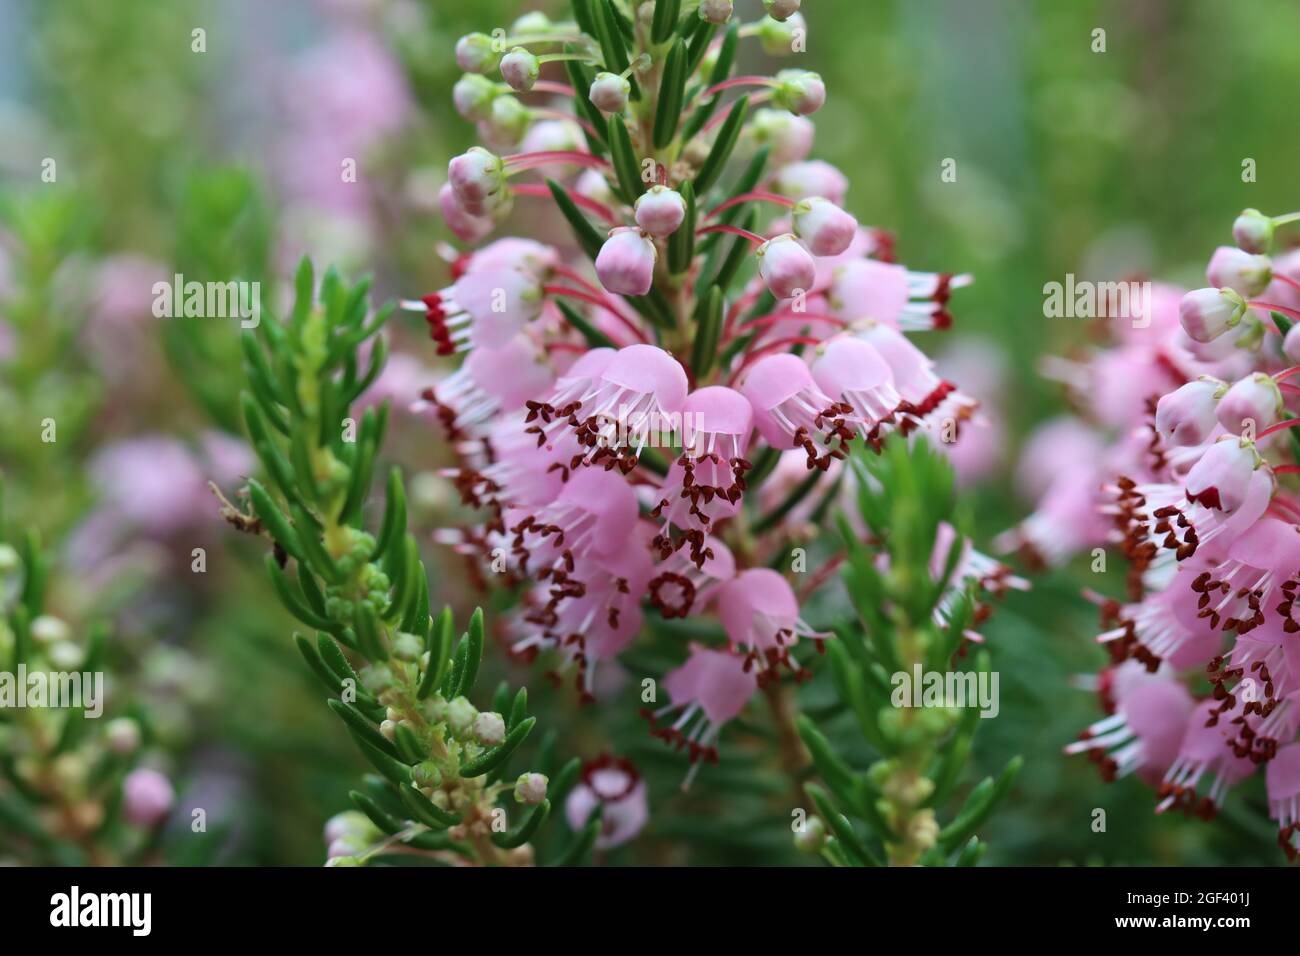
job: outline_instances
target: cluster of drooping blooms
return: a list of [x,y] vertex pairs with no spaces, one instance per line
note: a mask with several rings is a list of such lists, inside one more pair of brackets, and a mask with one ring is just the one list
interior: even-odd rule
[[[844,460],[855,442],[876,449],[892,433],[955,440],[977,408],[904,333],[949,326],[948,297],[970,277],[913,271],[893,261],[891,236],[860,225],[843,207],[847,184],[837,169],[807,158],[825,89],[815,73],[785,69],[773,77],[728,75],[738,41],[757,36],[768,53],[787,52],[804,27],[795,0],[767,0],[768,16],[753,24],[730,23],[731,3],[686,4],[680,22],[659,24],[654,3],[632,4],[639,15],[622,23],[622,5],[594,5],[617,22],[581,25],[594,6],[578,2],[576,23],[554,23],[535,13],[514,24],[506,41],[475,33],[457,43],[457,60],[467,72],[454,91],[456,106],[490,144],[519,150],[503,156],[478,146],[452,159],[441,200],[446,223],[463,242],[479,243],[518,201],[558,203],[592,264],[563,245],[507,237],[454,257],[452,285],[403,306],[424,315],[440,354],[465,354],[459,369],[423,392],[420,407],[444,426],[460,460],[448,473],[466,503],[486,516],[478,527],[442,530],[437,538],[470,558],[478,577],[521,589],[522,603],[511,622],[513,650],[522,655],[553,654],[556,680],[572,678],[584,700],[598,695],[597,665],[611,661],[634,641],[648,614],[667,619],[716,614],[726,643],[682,647],[686,661],[661,680],[671,702],[645,711],[655,734],[688,751],[692,762],[716,760],[719,729],[782,672],[807,676],[801,659],[828,636],[803,619],[800,602],[831,574],[811,574],[802,589],[769,566],[800,528],[818,523],[833,495],[853,492]],[[952,585],[999,580],[995,563],[972,552]],[[734,149],[749,161],[727,188],[716,175]],[[544,78],[545,63],[564,60],[569,83]],[[588,788],[598,793],[614,770],[603,768]],[[741,86],[758,93],[727,104]],[[735,279],[749,259],[751,279]]]
[[[1113,662],[1099,680],[1107,714],[1067,750],[1089,754],[1109,780],[1134,771],[1158,787],[1158,812],[1179,808],[1206,818],[1216,813],[1231,786],[1264,766],[1270,810],[1279,825],[1281,845],[1291,859],[1300,855],[1300,741],[1300,609],[1294,600],[1300,587],[1300,492],[1295,484],[1299,387],[1288,381],[1300,371],[1300,252],[1269,257],[1274,229],[1300,216],[1271,217],[1247,209],[1233,225],[1234,245],[1217,248],[1207,266],[1208,287],[1188,292],[1156,285],[1146,308],[1112,311],[1118,342],[1079,361],[1051,363],[1050,369],[1080,396],[1096,421],[1119,436],[1111,445],[1078,422],[1056,423],[1034,440],[1038,462],[1071,461],[1052,478],[1029,465],[1022,477],[1043,495],[1037,512],[1004,540],[1051,564],[1085,547],[1115,544],[1129,560],[1128,595],[1124,601],[1089,595],[1100,606],[1104,630],[1098,637]],[[1208,680],[1213,694],[1199,703],[1188,689],[1190,677]]]

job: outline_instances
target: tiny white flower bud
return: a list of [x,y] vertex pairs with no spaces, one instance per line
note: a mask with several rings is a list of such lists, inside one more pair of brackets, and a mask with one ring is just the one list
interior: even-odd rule
[[608,72],[599,72],[590,85],[588,96],[592,103],[605,113],[620,113],[625,109],[630,95],[631,85],[629,80],[616,74]]
[[485,747],[497,746],[505,739],[505,721],[499,713],[491,712],[482,712],[475,718],[472,731],[475,739]]
[[733,12],[733,0],[701,0],[698,12],[700,18],[710,23],[717,24],[723,24],[729,21]]
[[762,0],[768,16],[779,22],[784,22],[800,10],[800,0]]
[[1272,243],[1274,229],[1273,220],[1256,209],[1248,208],[1238,216],[1233,225],[1233,236],[1238,248],[1248,253],[1259,254],[1267,253]]
[[121,717],[110,721],[105,728],[105,742],[109,750],[118,755],[128,755],[133,752],[140,746],[141,736],[139,725],[133,718]]
[[530,805],[540,804],[546,797],[549,782],[548,777],[542,774],[533,772],[527,772],[519,775],[514,788],[514,797],[517,802]]
[[679,192],[662,185],[655,185],[636,199],[634,213],[637,224],[647,233],[658,236],[666,236],[675,232],[681,225],[686,215],[686,204]]
[[455,57],[458,67],[468,73],[481,74],[494,69],[499,61],[499,56],[493,48],[493,41],[491,37],[480,32],[466,34],[458,40],[455,47]]
[[468,729],[478,715],[478,711],[464,696],[456,698],[449,703],[446,710],[446,721],[455,732],[460,733]]
[[536,56],[523,47],[515,47],[502,58],[500,65],[502,77],[511,88],[518,92],[527,92],[532,89],[540,75],[540,64]]
[[395,738],[397,723],[390,719],[382,721],[379,727],[380,733],[387,739],[391,741]]
[[31,622],[30,629],[31,637],[39,644],[50,645],[69,640],[72,635],[69,626],[61,619],[51,615],[40,615]]

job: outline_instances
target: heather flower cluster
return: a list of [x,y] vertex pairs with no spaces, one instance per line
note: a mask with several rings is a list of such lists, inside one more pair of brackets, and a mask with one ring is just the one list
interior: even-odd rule
[[[1275,229],[1300,218],[1300,214],[1274,217],[1246,209],[1232,226],[1234,246],[1222,246],[1210,257],[1202,290],[1155,286],[1148,313],[1112,315],[1116,342],[1074,361],[1053,360],[1047,368],[1075,393],[1096,423],[1120,437],[1112,444],[1077,420],[1054,422],[1032,440],[1021,478],[1042,496],[1037,511],[1002,542],[1044,563],[1059,564],[1077,550],[1115,544],[1130,562],[1125,601],[1089,594],[1101,609],[1104,630],[1097,638],[1111,657],[1097,684],[1107,713],[1066,750],[1089,755],[1108,781],[1133,772],[1157,789],[1157,813],[1177,809],[1205,818],[1214,817],[1234,785],[1262,770],[1280,845],[1291,860],[1300,854],[1300,606],[1300,499],[1295,486],[1299,388],[1290,381],[1300,369],[1300,253],[1269,257]],[[1044,463],[1062,460],[1097,464],[1050,476]]]
[[[878,451],[886,438],[928,432],[934,442],[957,440],[977,408],[906,334],[950,326],[949,299],[970,277],[914,270],[895,262],[889,233],[861,225],[845,207],[847,180],[837,169],[809,157],[826,89],[818,74],[794,67],[769,75],[732,75],[739,44],[756,39],[767,54],[790,56],[805,28],[797,0],[766,0],[767,16],[752,24],[735,22],[730,2],[584,3],[569,23],[530,13],[501,36],[473,33],[457,42],[456,109],[477,127],[483,143],[452,159],[440,198],[445,224],[474,250],[455,255],[451,285],[402,305],[424,316],[439,354],[464,356],[458,369],[425,391],[418,406],[441,425],[459,457],[447,474],[481,523],[440,532],[437,539],[469,558],[479,578],[518,590],[522,600],[509,622],[514,652],[530,657],[552,651],[556,678],[572,682],[583,700],[599,695],[602,667],[634,643],[648,613],[667,619],[712,617],[726,633],[726,646],[691,645],[681,665],[661,678],[670,700],[644,712],[655,735],[688,752],[693,768],[716,759],[719,731],[759,690],[786,675],[807,676],[803,661],[830,636],[805,620],[801,605],[829,575],[810,574],[800,590],[771,563],[789,542],[788,526],[854,486],[842,464],[854,444]],[[554,205],[570,224],[577,242],[488,237],[512,210],[528,204]],[[634,770],[606,757],[581,793],[636,793]],[[1005,568],[971,551],[953,585],[985,580],[1006,587]]]

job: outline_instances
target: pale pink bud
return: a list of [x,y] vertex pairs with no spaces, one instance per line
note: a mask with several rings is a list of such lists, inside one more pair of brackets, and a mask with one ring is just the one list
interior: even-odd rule
[[1218,403],[1217,416],[1219,423],[1230,432],[1239,433],[1250,427],[1259,430],[1274,424],[1281,416],[1283,405],[1281,392],[1273,378],[1265,373],[1255,373],[1240,380],[1230,387]]
[[466,34],[458,40],[455,47],[455,57],[459,68],[469,73],[481,74],[493,70],[499,61],[499,56],[493,47],[493,41],[491,37],[480,32]]
[[532,112],[516,98],[509,95],[500,95],[493,100],[489,116],[476,125],[479,136],[483,141],[503,150],[518,144],[532,123]]
[[127,820],[141,827],[154,827],[168,815],[174,800],[174,790],[166,777],[154,770],[140,767],[128,774],[122,782],[123,813]]
[[518,92],[527,92],[532,89],[540,74],[540,65],[537,57],[523,47],[515,47],[501,59],[500,66],[502,77],[511,88]]
[[1208,508],[1230,513],[1241,506],[1258,461],[1253,443],[1244,444],[1234,435],[1219,440],[1206,451],[1188,473],[1185,484],[1187,499]]
[[1271,260],[1266,256],[1254,255],[1234,247],[1222,246],[1216,249],[1207,267],[1207,277],[1210,284],[1220,289],[1228,288],[1247,298],[1255,296],[1264,291],[1272,280]]
[[816,112],[824,105],[826,97],[825,86],[819,74],[804,70],[783,70],[775,76],[777,83],[773,95],[773,103],[797,115],[806,116]]
[[656,247],[638,228],[621,227],[613,230],[597,255],[595,266],[599,279],[606,290],[621,295],[645,295],[651,288],[657,255]]
[[804,160],[811,150],[815,131],[814,123],[805,117],[795,115],[785,110],[761,109],[755,115],[749,129],[750,134],[759,145],[768,145],[771,163],[778,168]]
[[491,712],[483,712],[478,714],[473,723],[471,731],[476,741],[486,747],[496,746],[504,740],[506,727],[504,720],[499,713]]
[[1232,231],[1234,239],[1239,249],[1251,254],[1262,254],[1267,252],[1272,242],[1274,227],[1273,220],[1256,209],[1248,208],[1241,213],[1234,222]]
[[1205,288],[1186,293],[1181,300],[1179,310],[1180,323],[1189,337],[1200,343],[1209,343],[1233,328],[1240,322],[1245,310],[1245,305],[1240,296],[1230,289]]
[[542,774],[533,772],[528,772],[518,776],[513,793],[514,797],[517,802],[529,805],[538,805],[546,798],[548,787],[548,777]]
[[804,241],[813,254],[819,256],[836,256],[846,251],[856,235],[858,224],[854,217],[825,198],[811,197],[799,202],[793,209],[792,217],[795,234]]
[[783,22],[800,10],[800,0],[763,0],[764,7],[768,16],[779,22]]
[[783,234],[765,242],[756,249],[759,274],[773,295],[779,299],[790,298],[799,292],[811,289],[816,277],[816,266],[814,258],[793,234]]
[[500,195],[505,186],[505,170],[501,159],[487,149],[476,146],[453,158],[448,164],[448,179],[463,208],[472,214],[480,215],[487,211],[490,202]]
[[721,24],[728,22],[733,12],[733,0],[701,0],[698,12],[700,18],[710,23]]
[[1295,323],[1287,333],[1284,339],[1282,348],[1284,353],[1289,361],[1293,364],[1300,364],[1300,323]]
[[497,96],[497,89],[495,84],[485,77],[474,73],[466,73],[454,84],[452,97],[455,109],[462,118],[474,122],[486,120],[491,116],[493,104]]
[[630,80],[613,73],[599,72],[590,85],[588,96],[593,104],[605,113],[621,113],[627,104],[631,89]]
[[809,160],[788,165],[778,171],[772,183],[774,190],[783,195],[796,199],[818,196],[828,199],[838,205],[842,205],[848,188],[848,180],[838,169],[822,160]]
[[475,244],[487,236],[494,226],[494,222],[490,216],[478,216],[467,211],[461,204],[450,183],[446,183],[439,189],[438,202],[444,221],[458,239],[468,244]]
[[1176,390],[1162,396],[1157,405],[1155,421],[1158,433],[1173,445],[1182,446],[1192,446],[1201,444],[1208,438],[1216,423],[1215,409],[1219,397],[1226,384],[1214,378],[1205,377],[1185,384]]
[[679,192],[662,185],[655,185],[637,199],[634,208],[634,213],[637,224],[646,232],[656,236],[667,236],[676,231],[683,222],[686,212],[686,204]]

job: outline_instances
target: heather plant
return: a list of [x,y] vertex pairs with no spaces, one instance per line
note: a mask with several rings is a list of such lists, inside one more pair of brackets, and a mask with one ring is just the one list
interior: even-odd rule
[[[358,809],[332,818],[326,828],[331,865],[356,865],[399,852],[441,862],[460,858],[483,865],[532,862],[531,838],[549,814],[552,798],[560,798],[577,782],[577,761],[561,767],[554,781],[531,770],[507,782],[504,767],[535,726],[524,688],[513,694],[503,684],[482,712],[470,702],[484,649],[485,628],[478,610],[457,642],[451,608],[432,615],[428,580],[415,537],[408,530],[405,491],[399,470],[389,472],[382,520],[376,533],[365,529],[373,474],[389,411],[384,403],[354,419],[351,406],[381,372],[387,351],[378,338],[364,367],[357,354],[387,321],[393,306],[368,314],[368,280],[349,287],[331,270],[323,277],[317,302],[312,269],[305,260],[296,277],[294,306],[287,322],[269,319],[243,334],[249,387],[241,402],[246,428],[272,487],[250,479],[246,490],[252,508],[246,513],[226,502],[223,514],[238,529],[270,539],[266,570],[283,605],[316,635],[293,637],[307,665],[331,694],[328,702],[375,771],[351,797]],[[596,807],[565,854],[575,860],[591,845],[601,815]],[[509,798],[519,807],[512,820],[500,802]]]
[[[981,637],[973,624],[987,616],[986,595],[1024,584],[953,530],[951,472],[931,448],[963,439],[977,408],[904,333],[950,326],[949,298],[970,276],[912,271],[894,262],[889,233],[861,226],[844,207],[847,182],[837,169],[808,157],[825,85],[812,71],[785,68],[774,76],[732,75],[742,42],[758,41],[769,55],[802,52],[806,27],[795,3],[772,2],[758,23],[734,22],[730,3],[577,1],[569,23],[530,13],[506,30],[468,34],[455,45],[462,76],[452,100],[485,142],[452,159],[439,202],[446,224],[463,243],[482,242],[518,205],[552,203],[573,231],[567,245],[511,237],[454,256],[452,285],[401,305],[424,316],[439,355],[464,355],[460,369],[425,390],[416,408],[445,431],[458,460],[446,473],[481,524],[437,531],[436,539],[466,557],[476,580],[507,595],[506,640],[516,658],[547,660],[549,675],[584,703],[601,702],[604,674],[635,655],[640,634],[669,666],[642,679],[640,701],[651,735],[684,754],[683,788],[691,788],[723,760],[722,731],[762,697],[796,794],[796,843],[836,864],[975,862],[983,850],[972,834],[1012,784],[1019,762],[974,789],[945,826],[936,818],[952,801],[979,717],[973,703],[895,693],[907,681],[951,671]],[[647,819],[634,761],[606,755],[584,767],[584,783],[566,809],[573,825],[593,801],[607,813],[596,849],[609,849],[634,836]],[[799,707],[790,686],[811,680],[827,651],[838,700],[829,713],[854,716],[872,759],[855,770]],[[801,608],[822,594],[842,564],[859,623],[838,635],[808,623]],[[843,550],[814,531],[845,504],[858,515],[842,521]],[[990,684],[988,658],[978,657],[969,686]],[[831,625],[846,615],[831,597],[821,614]],[[808,782],[808,750],[825,786]],[[552,62],[567,81],[549,79]]]
[[[1127,592],[1122,598],[1089,591],[1103,622],[1097,642],[1109,652],[1110,663],[1093,682],[1106,715],[1085,729],[1066,752],[1087,755],[1108,782],[1133,774],[1156,790],[1156,813],[1179,811],[1205,820],[1219,815],[1234,788],[1263,774],[1268,815],[1277,823],[1277,842],[1290,861],[1300,856],[1297,804],[1300,793],[1300,691],[1294,606],[1300,566],[1298,508],[1291,476],[1300,471],[1294,427],[1300,351],[1300,276],[1294,251],[1271,258],[1275,232],[1298,219],[1246,209],[1232,225],[1233,245],[1216,248],[1205,271],[1209,287],[1190,291],[1159,284],[1128,304],[1112,303],[1105,315],[1115,343],[1076,360],[1048,362],[1048,370],[1070,386],[1106,431],[1063,422],[1039,437],[1042,448],[1093,465],[1048,481],[1037,511],[1003,540],[1041,563],[1058,564],[1080,549],[1094,548],[1094,571],[1104,567],[1104,544],[1113,546],[1128,560]],[[1095,387],[1117,379],[1133,383],[1102,400]]]
[[[49,578],[58,571],[35,531],[10,534],[0,513],[0,682],[0,859],[10,864],[69,865],[115,865],[148,863],[160,857],[163,824],[173,807],[175,795],[171,780],[157,768],[166,759],[147,698],[138,687],[139,675],[129,674],[120,655],[112,654],[110,630],[103,620],[67,621],[47,606]],[[191,847],[191,862],[202,861],[212,849],[205,826]],[[110,663],[117,665],[105,682],[105,673]]]

